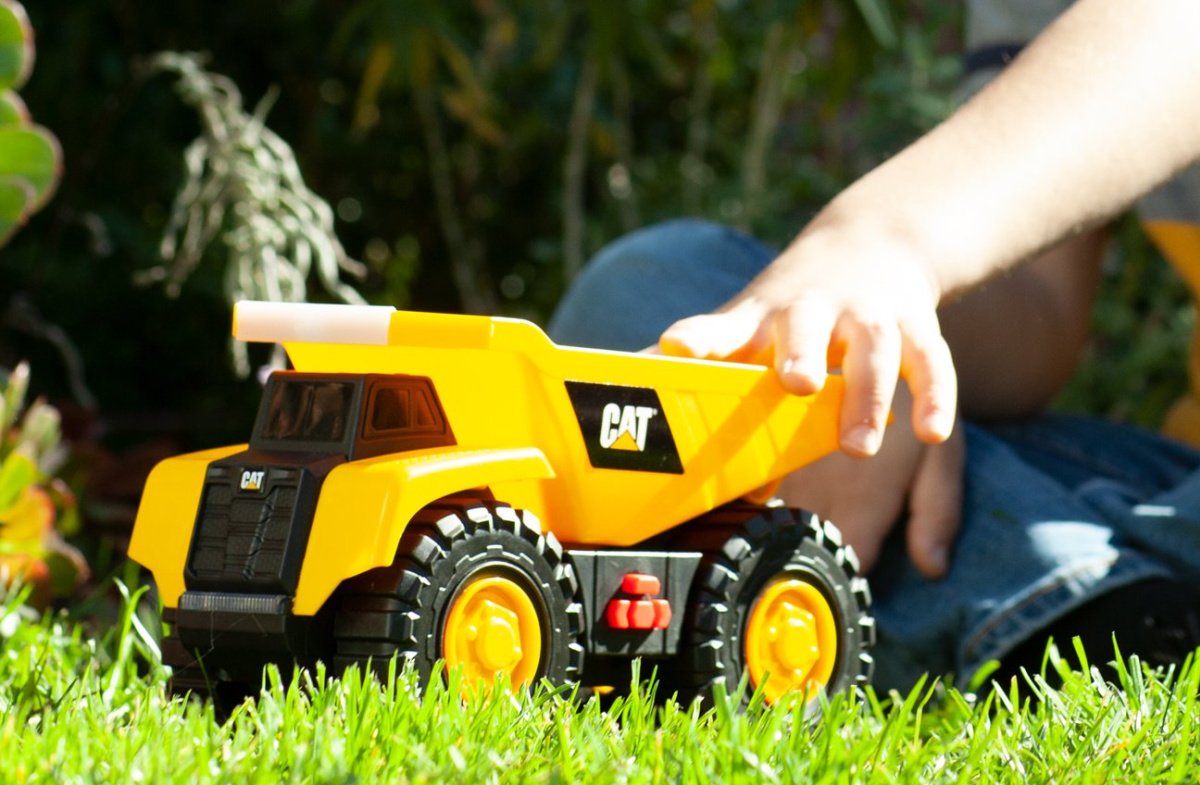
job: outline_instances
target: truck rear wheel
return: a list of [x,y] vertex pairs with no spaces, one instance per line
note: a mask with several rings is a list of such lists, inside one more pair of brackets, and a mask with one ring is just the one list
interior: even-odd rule
[[438,660],[445,660],[448,669],[461,668],[464,692],[481,682],[489,688],[503,678],[515,688],[544,678],[558,686],[577,682],[582,666],[582,610],[576,576],[553,535],[543,535],[532,516],[492,501],[444,500],[422,510],[406,528],[394,563],[343,583],[334,630],[337,647],[336,665],[341,669],[357,662],[383,678],[392,655],[410,661],[425,686]]
[[776,703],[791,694],[833,693],[868,684],[874,664],[867,650],[874,642],[874,621],[868,614],[870,599],[866,581],[857,576],[857,561],[834,526],[812,514],[792,509],[736,505],[720,509],[684,529],[684,537],[696,538],[707,553],[694,582],[686,614],[677,675],[680,698],[709,698],[718,683],[733,691],[744,673],[749,675],[749,690],[761,689],[765,702]]

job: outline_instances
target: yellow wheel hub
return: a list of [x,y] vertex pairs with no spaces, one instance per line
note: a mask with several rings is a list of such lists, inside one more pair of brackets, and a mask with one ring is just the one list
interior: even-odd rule
[[453,601],[443,630],[443,653],[448,670],[462,668],[464,693],[481,680],[488,687],[493,686],[502,674],[506,674],[513,689],[526,684],[536,676],[542,652],[541,627],[538,612],[528,593],[510,578],[492,575],[474,580],[467,584]]
[[828,683],[836,663],[838,631],[835,615],[824,595],[814,585],[798,579],[783,577],[768,584],[760,594],[750,614],[745,633],[745,660],[754,688],[764,684],[763,692],[767,702],[774,703],[788,693],[815,689]]

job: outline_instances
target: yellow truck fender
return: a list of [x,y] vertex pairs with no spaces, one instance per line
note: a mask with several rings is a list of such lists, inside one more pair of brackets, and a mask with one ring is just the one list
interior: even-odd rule
[[243,444],[180,455],[160,462],[149,475],[138,511],[129,548],[129,556],[152,573],[164,605],[169,608],[176,608],[185,588],[184,572],[207,469],[210,463],[246,450],[247,445]]
[[535,447],[497,449],[435,448],[348,463],[335,468],[325,480],[319,498],[292,610],[297,615],[314,615],[342,581],[393,562],[403,531],[418,510],[439,498],[468,489],[486,487],[497,483],[546,480],[556,475],[544,453]]

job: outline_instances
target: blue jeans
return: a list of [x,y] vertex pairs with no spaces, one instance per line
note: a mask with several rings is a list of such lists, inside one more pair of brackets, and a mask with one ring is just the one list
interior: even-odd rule
[[[923,577],[908,560],[902,535],[889,538],[870,576],[878,631],[876,687],[907,689],[925,672],[952,675],[961,686],[987,661],[999,658],[1055,620],[1093,598],[1122,585],[1154,577],[1200,580],[1200,452],[1140,429],[1079,417],[1051,415],[999,426],[964,425],[967,449],[963,522],[946,578],[934,582]],[[728,228],[695,220],[678,220],[644,229],[616,241],[596,256],[566,294],[548,328],[558,343],[633,351],[652,344],[672,321],[716,308],[744,287],[776,254],[774,250]],[[1111,658],[1111,652],[1092,652],[1097,662]]]

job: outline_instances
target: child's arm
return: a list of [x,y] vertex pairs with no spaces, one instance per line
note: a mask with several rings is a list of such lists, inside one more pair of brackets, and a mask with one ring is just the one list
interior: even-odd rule
[[[800,394],[819,386],[828,367],[841,366],[849,384],[842,425],[842,446],[849,454],[868,455],[877,452],[897,375],[905,377],[913,391],[913,431],[926,442],[942,441],[950,433],[957,404],[954,368],[934,308],[1070,234],[1097,224],[1200,155],[1200,3],[1195,0],[1079,0],[981,93],[947,121],[841,193],[751,285],[718,314],[683,320],[663,334],[665,351],[713,358],[770,354],[785,384]],[[1010,383],[995,372],[992,385]]]

